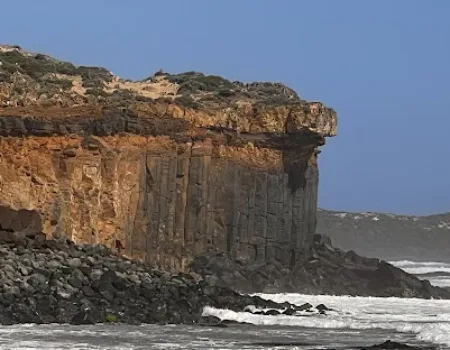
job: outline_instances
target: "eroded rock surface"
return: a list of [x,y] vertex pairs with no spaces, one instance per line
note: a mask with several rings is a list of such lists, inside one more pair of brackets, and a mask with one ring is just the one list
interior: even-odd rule
[[336,135],[336,112],[320,103],[301,100],[294,91],[281,84],[263,83],[244,84],[198,73],[171,74],[160,72],[145,80],[133,82],[116,77],[103,68],[74,66],[45,55],[31,53],[14,46],[0,46],[0,203],[15,209],[36,209],[43,218],[43,231],[50,237],[68,237],[76,242],[99,243],[121,248],[123,254],[167,269],[184,270],[191,259],[201,253],[219,251],[248,262],[275,259],[285,265],[308,257],[316,224],[318,173],[316,158],[327,137]]

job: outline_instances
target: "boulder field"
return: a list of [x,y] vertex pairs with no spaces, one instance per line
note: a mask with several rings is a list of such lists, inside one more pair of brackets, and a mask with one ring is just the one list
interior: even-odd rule
[[[203,308],[209,306],[243,312],[250,305],[262,308],[296,311],[312,309],[312,305],[297,306],[287,303],[280,304],[254,296],[242,295],[229,288],[218,286],[210,283],[194,272],[174,274],[151,268],[145,265],[119,256],[103,245],[77,245],[69,240],[47,240],[43,234],[36,234],[14,243],[3,243],[0,247],[0,324],[33,323],[58,323],[87,324],[113,322],[136,324],[142,323],[177,324],[215,324],[221,322],[210,318],[202,318]],[[317,312],[323,311],[318,305]]]
[[305,301],[304,305],[281,304],[239,292],[294,292],[339,294],[449,298],[450,294],[447,290],[431,286],[428,281],[421,281],[386,263],[375,259],[364,259],[352,253],[342,254],[321,241],[317,242],[317,255],[301,270],[290,270],[270,263],[259,266],[244,266],[221,255],[203,255],[192,262],[190,273],[169,273],[120,256],[103,245],[78,245],[69,240],[47,240],[44,234],[38,233],[12,242],[3,242],[0,247],[0,324],[31,323],[58,323],[89,324],[107,322],[117,322],[134,324],[151,323],[217,324],[221,321],[202,317],[204,306],[224,308],[240,312],[248,311],[259,313],[258,308],[271,309],[263,315],[296,315],[303,310],[325,313],[329,310],[325,305],[312,306]]

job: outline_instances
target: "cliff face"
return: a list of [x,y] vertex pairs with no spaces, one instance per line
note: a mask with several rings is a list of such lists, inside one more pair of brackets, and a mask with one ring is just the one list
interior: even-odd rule
[[194,256],[207,251],[222,251],[248,262],[274,258],[286,264],[291,264],[307,255],[315,231],[318,181],[316,157],[325,137],[336,135],[336,113],[320,103],[303,101],[291,90],[280,84],[260,83],[244,84],[195,73],[172,75],[163,72],[141,82],[123,80],[100,68],[75,66],[43,55],[28,53],[16,47],[0,46],[0,191],[0,204],[16,209],[35,209],[42,215],[45,234],[56,237],[66,236],[77,242],[98,243],[114,246],[119,242],[124,246],[123,253],[161,267],[182,271]]
[[442,261],[450,262],[450,213],[425,216],[411,216],[369,212],[359,213],[336,212],[324,210],[318,210],[317,232],[327,235],[332,239],[334,245],[346,250],[353,250],[358,253],[367,256],[375,256],[389,260]]

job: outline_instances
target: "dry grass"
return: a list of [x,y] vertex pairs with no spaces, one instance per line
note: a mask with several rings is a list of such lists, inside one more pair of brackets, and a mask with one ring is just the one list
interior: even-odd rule
[[132,92],[141,96],[153,99],[163,98],[170,97],[174,98],[177,94],[178,89],[179,85],[175,83],[172,83],[165,79],[159,79],[153,82],[143,81],[126,81],[116,77],[110,82],[105,84],[105,89],[103,90],[107,93],[112,93],[118,90],[128,90]]

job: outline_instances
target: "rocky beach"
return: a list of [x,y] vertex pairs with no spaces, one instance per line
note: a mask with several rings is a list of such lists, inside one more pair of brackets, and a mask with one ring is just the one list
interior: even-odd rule
[[138,323],[178,324],[182,323],[189,324],[202,322],[203,307],[207,305],[239,311],[243,311],[248,304],[281,309],[291,305],[280,305],[257,297],[243,296],[229,289],[216,286],[203,282],[201,276],[194,274],[172,274],[159,270],[119,257],[104,246],[78,245],[66,240],[46,240],[44,235],[38,233],[17,244],[1,245],[0,250],[1,302],[0,319],[1,324],[32,323],[69,323],[73,324],[118,323],[140,324]]
[[119,323],[137,324],[144,323],[171,324],[220,324],[221,320],[202,316],[204,307],[251,312],[253,307],[265,309],[264,315],[301,315],[307,312],[317,312],[325,314],[330,309],[325,305],[310,305],[307,300],[302,304],[277,303],[244,293],[267,292],[274,293],[291,292],[315,294],[392,296],[430,298],[449,298],[450,293],[445,289],[434,287],[427,281],[422,281],[385,262],[374,259],[362,258],[353,253],[345,253],[330,246],[329,241],[317,236],[313,256],[303,270],[298,267],[291,270],[277,264],[243,265],[221,254],[200,256],[193,261],[188,272],[180,273],[171,273],[122,257],[103,245],[76,244],[68,239],[49,239],[40,231],[35,230],[41,226],[38,220],[39,216],[29,210],[19,212],[6,208],[1,208],[2,224],[0,255],[1,302],[0,323],[5,324],[28,323],[69,323],[74,324]]
[[[103,245],[78,245],[69,240],[47,240],[43,233],[27,231],[27,237],[16,233],[14,242],[4,240],[0,247],[0,277],[2,286],[0,296],[0,322],[3,326],[10,327],[15,324],[54,324],[91,325],[100,323],[109,324],[127,324],[134,326],[141,324],[183,324],[206,328],[251,327],[250,323],[223,317],[214,316],[204,312],[208,308],[265,317],[292,317],[307,318],[317,314],[326,317],[328,313],[341,312],[322,303],[315,305],[308,303],[307,295],[303,303],[277,302],[256,295],[240,294],[231,288],[237,288],[242,281],[230,282],[228,275],[233,267],[235,276],[245,276],[236,264],[227,267],[219,257],[200,257],[194,262],[192,272],[173,274],[119,256]],[[284,339],[276,341],[248,341],[246,346],[269,348],[306,345],[302,342]],[[369,345],[363,349],[435,349],[431,346],[409,346],[401,342],[387,341],[376,345]],[[412,289],[419,297],[429,297],[429,293],[446,295],[444,289],[417,287],[428,283],[417,282],[404,288],[409,293]],[[259,266],[258,275],[263,271],[272,271],[272,276],[279,276],[272,265]],[[223,264],[223,269],[215,275],[205,272],[218,264]],[[403,279],[393,280],[391,284],[405,285],[405,273],[399,270]],[[318,285],[304,284],[303,289],[318,291]],[[200,260],[204,263],[204,276],[197,273]],[[386,263],[391,271],[396,269]],[[256,283],[254,291],[259,290]],[[363,281],[357,280],[354,285]]]

